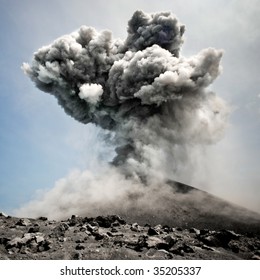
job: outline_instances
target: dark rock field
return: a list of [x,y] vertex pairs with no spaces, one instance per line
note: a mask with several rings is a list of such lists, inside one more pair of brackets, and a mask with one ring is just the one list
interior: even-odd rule
[[55,221],[42,217],[35,219],[19,218],[13,217],[0,213],[0,260],[17,260],[21,259],[28,260],[54,260],[73,259],[77,260],[84,259],[207,259],[215,259],[234,260],[239,259],[260,260],[260,238],[259,234],[255,232],[239,233],[232,230],[223,229],[213,230],[211,229],[174,227],[162,224],[154,225],[133,223],[129,223],[117,215],[99,216],[94,218],[73,216],[67,220],[61,221]]

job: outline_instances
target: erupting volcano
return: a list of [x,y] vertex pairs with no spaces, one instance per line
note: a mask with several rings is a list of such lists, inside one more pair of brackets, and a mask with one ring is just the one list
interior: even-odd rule
[[[175,224],[200,226],[237,228],[242,229],[250,216],[259,221],[258,215],[232,205],[197,189],[175,182],[182,178],[192,176],[194,164],[199,164],[196,155],[201,154],[206,146],[215,143],[223,137],[226,126],[229,109],[224,101],[208,88],[221,72],[220,63],[223,51],[208,47],[192,57],[185,57],[180,54],[185,28],[172,13],[166,12],[147,14],[141,11],[136,11],[128,23],[126,40],[113,39],[111,32],[106,30],[100,32],[92,27],[83,26],[77,31],[59,38],[49,45],[43,47],[36,52],[30,64],[24,63],[23,70],[39,89],[56,97],[59,104],[69,116],[85,124],[92,123],[104,130],[109,137],[109,144],[115,146],[115,156],[108,165],[100,164],[95,173],[88,170],[75,172],[57,182],[53,189],[47,192],[40,198],[19,209],[18,214],[24,216],[46,216],[57,219],[66,218],[73,214],[92,215],[120,214],[132,221]],[[225,217],[220,226],[219,221]]]

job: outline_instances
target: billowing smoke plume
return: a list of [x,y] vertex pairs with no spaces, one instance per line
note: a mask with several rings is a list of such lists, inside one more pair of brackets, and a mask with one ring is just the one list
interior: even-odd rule
[[137,10],[128,23],[128,36],[124,41],[114,40],[110,31],[97,32],[94,28],[83,26],[77,31],[69,35],[61,37],[48,46],[43,47],[36,52],[30,65],[25,63],[22,68],[39,89],[55,96],[68,115],[85,124],[92,123],[110,132],[112,136],[116,154],[112,162],[113,167],[124,177],[148,185],[154,185],[175,178],[176,174],[183,174],[192,173],[191,166],[195,160],[194,147],[202,147],[206,144],[213,143],[221,138],[226,124],[227,108],[223,101],[207,88],[219,76],[222,51],[211,48],[205,49],[196,55],[188,58],[181,56],[180,52],[185,29],[171,13],[166,12],[149,15]]

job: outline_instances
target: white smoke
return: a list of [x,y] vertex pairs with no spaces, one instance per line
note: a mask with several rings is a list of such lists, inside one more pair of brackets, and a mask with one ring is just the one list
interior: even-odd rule
[[225,130],[229,109],[223,100],[207,88],[221,73],[220,61],[223,51],[210,48],[203,50],[198,54],[188,58],[181,56],[180,50],[184,28],[171,13],[158,13],[149,15],[137,10],[128,23],[128,35],[125,41],[114,40],[110,31],[97,32],[94,28],[84,26],[74,33],[59,38],[51,45],[41,48],[34,55],[32,63],[23,65],[23,70],[40,89],[55,96],[66,113],[82,123],[93,123],[111,133],[116,154],[111,164],[95,174],[86,171],[73,173],[60,181],[42,197],[20,209],[19,215],[46,215],[50,217],[61,218],[73,214],[96,214],[100,212],[106,213],[111,209],[118,212],[131,207],[154,207],[158,197],[169,197],[176,201],[174,194],[170,195],[169,186],[164,185],[167,181],[179,179],[184,180],[192,176],[199,158],[207,145],[212,144],[221,139]]
[[91,104],[95,105],[96,103],[100,101],[101,96],[103,92],[102,86],[101,85],[93,84],[84,84],[78,89],[80,90],[79,95],[80,98],[85,100]]

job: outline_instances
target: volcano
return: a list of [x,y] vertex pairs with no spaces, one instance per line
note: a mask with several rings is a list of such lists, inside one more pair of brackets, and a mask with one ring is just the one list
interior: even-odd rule
[[215,230],[226,229],[245,234],[251,232],[258,234],[260,234],[260,214],[249,210],[241,206],[237,205],[194,187],[175,181],[168,181],[168,185],[170,185],[175,196],[167,197],[166,195],[161,197],[158,195],[156,207],[148,209],[149,210],[133,208],[125,213],[120,213],[123,217],[132,222],[137,222],[141,224],[149,223],[153,225],[160,224],[164,224],[172,226],[187,227],[205,228]]
[[0,213],[0,259],[142,259],[260,259],[260,214],[248,210],[228,202],[201,190],[178,182],[169,181],[168,183],[179,199],[174,200],[163,197],[158,197],[158,202],[162,207],[155,207],[156,212],[151,208],[149,212],[134,207],[125,212],[89,217],[82,217],[74,215],[67,219],[60,221],[50,220],[46,217],[30,218],[12,217]]
[[103,141],[114,147],[114,158],[105,165],[99,161],[95,169],[75,172],[57,182],[54,187],[15,212],[24,218],[1,217],[1,250],[3,258],[80,259],[111,259],[115,258],[138,259],[177,258],[200,259],[259,259],[260,215],[193,187],[175,181],[176,178],[192,178],[196,171],[196,166],[207,152],[207,147],[216,143],[223,138],[227,126],[230,109],[224,100],[212,91],[211,85],[221,73],[221,59],[224,52],[211,47],[185,58],[181,53],[185,28],[171,12],[146,13],[137,10],[127,24],[127,37],[123,40],[113,39],[112,32],[107,30],[99,31],[92,27],[82,26],[75,32],[61,37],[35,52],[31,63],[24,63],[22,69],[38,89],[55,97],[66,114],[85,125],[92,123],[104,133]]

